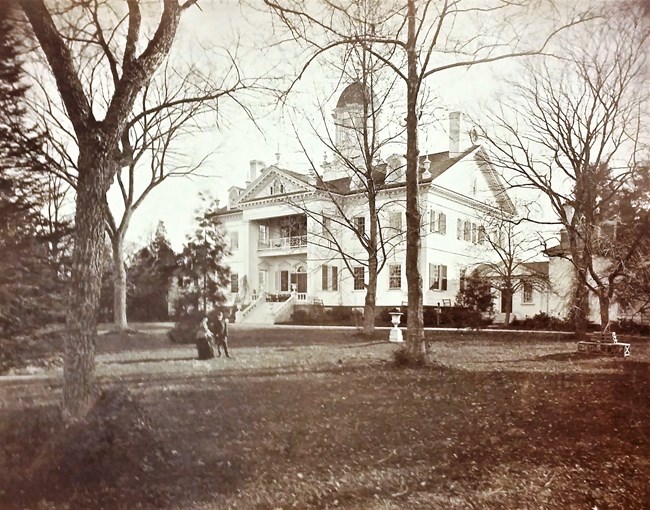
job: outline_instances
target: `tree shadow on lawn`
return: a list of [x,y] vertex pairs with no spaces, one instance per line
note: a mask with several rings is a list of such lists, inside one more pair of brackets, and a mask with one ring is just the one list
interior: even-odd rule
[[[50,486],[51,494],[76,508],[96,508],[103,500],[104,508],[191,508],[199,501],[213,508],[272,508],[294,504],[300,508],[325,508],[338,499],[355,508],[372,507],[374,493],[389,499],[402,486],[425,499],[434,486],[439,494],[487,508],[589,508],[598,502],[600,508],[646,509],[648,466],[637,459],[650,457],[650,386],[646,363],[626,364],[622,373],[475,372],[457,369],[397,369],[381,366],[283,371],[250,370],[225,376],[219,372],[155,378],[138,387],[137,398],[151,422],[159,443],[169,455],[164,466],[154,472],[123,473],[119,483],[101,493],[59,494]],[[31,486],[20,476],[50,432],[53,406],[16,412],[2,418],[0,444],[10,453],[1,466],[28,494]],[[436,508],[436,500],[426,501],[420,508]],[[482,501],[481,494],[493,494],[495,499]],[[333,490],[330,479],[340,484]]]
[[[230,491],[218,493],[227,499],[214,508],[228,508],[228,497],[251,502],[258,490],[269,491],[269,507],[295,503],[299,507],[324,508],[342,497],[323,486],[328,473],[342,477],[354,465],[359,486],[348,487],[355,509],[367,488],[362,480],[372,472],[397,469],[412,492],[422,491],[422,480],[429,487],[445,487],[449,479],[458,486],[449,490],[449,495],[465,495],[468,501],[485,489],[502,489],[507,477],[491,487],[494,472],[506,466],[511,478],[520,477],[521,487],[510,487],[509,499],[492,504],[488,508],[521,507],[521,495],[511,490],[533,490],[528,504],[560,508],[565,504],[584,505],[599,502],[601,508],[645,509],[647,469],[639,460],[650,454],[649,445],[642,441],[649,428],[628,430],[631,422],[649,423],[648,379],[634,382],[624,374],[564,374],[560,376],[523,372],[494,372],[470,373],[459,370],[371,370],[365,371],[366,378],[309,379],[241,380],[223,383],[213,395],[219,410],[219,421],[210,417],[196,418],[194,426],[207,419],[213,426],[221,444],[229,445],[230,458],[249,460],[247,473],[253,477],[237,487],[243,495]],[[203,493],[185,491],[184,486],[192,481],[182,477],[168,496],[178,506],[190,505],[182,494],[190,494],[193,501],[215,502],[216,489]],[[169,401],[192,402],[192,390],[184,388]],[[539,480],[540,473],[561,469],[561,478]],[[547,489],[549,483],[554,491],[547,501],[535,499]],[[397,492],[393,486],[379,487],[378,491]],[[379,465],[391,450],[399,452]],[[171,428],[168,437],[178,437]]]
[[193,361],[197,360],[197,356],[185,356],[181,357],[169,357],[151,358],[153,357],[145,358],[119,359],[107,360],[102,361],[102,365],[126,365],[144,363],[161,363],[183,361]]

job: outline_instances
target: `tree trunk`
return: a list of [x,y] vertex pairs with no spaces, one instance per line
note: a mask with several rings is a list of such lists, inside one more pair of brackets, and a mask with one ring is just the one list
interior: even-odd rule
[[377,260],[376,253],[373,257],[372,253],[369,257],[368,266],[369,274],[364,306],[364,321],[363,326],[364,330],[364,334],[369,335],[373,334],[375,330],[376,302],[377,280]]
[[127,276],[123,254],[123,238],[118,234],[113,237],[112,242],[113,272],[114,296],[113,313],[114,329],[121,331],[126,330],[128,326],[127,319]]
[[67,316],[67,334],[65,342],[64,363],[64,416],[68,419],[81,418],[92,400],[94,388],[95,348],[97,328],[97,316],[101,287],[102,264],[105,236],[105,223],[103,207],[104,199],[112,173],[111,162],[101,158],[102,152],[95,147],[85,147],[80,142],[79,169],[79,178],[77,186],[74,243],[71,274],[71,288]]
[[583,279],[585,274],[581,271],[577,271],[578,275],[576,279],[576,287],[574,297],[572,314],[573,318],[575,335],[577,340],[584,340],[587,335],[587,330],[589,311],[589,290]]
[[419,82],[417,67],[416,38],[415,28],[416,18],[415,0],[408,0],[407,8],[408,24],[407,57],[408,74],[407,91],[407,115],[406,119],[407,143],[406,157],[407,161],[406,176],[406,222],[407,226],[406,271],[408,291],[407,330],[407,349],[413,361],[421,360],[425,352],[423,321],[423,304],[422,281],[419,258],[421,246],[420,229],[421,216],[419,206],[419,193],[418,164],[419,153],[417,135],[418,126],[417,105]]
[[610,313],[609,315],[611,301],[605,289],[600,291],[598,296],[599,302],[599,309],[601,325],[601,331],[605,332],[609,331],[610,321]]
[[510,289],[501,290],[506,294],[502,297],[505,299],[506,307],[504,321],[504,326],[509,327],[512,310],[512,299],[514,292]]

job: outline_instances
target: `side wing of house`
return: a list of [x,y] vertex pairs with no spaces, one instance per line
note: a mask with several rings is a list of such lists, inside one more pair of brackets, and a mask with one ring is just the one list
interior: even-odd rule
[[431,182],[423,201],[426,205],[423,229],[423,261],[424,305],[449,305],[454,303],[457,294],[464,284],[464,277],[472,268],[483,262],[494,260],[496,255],[485,240],[490,233],[486,227],[494,218],[515,213],[514,207],[503,184],[490,164],[481,148],[476,148],[457,161]]

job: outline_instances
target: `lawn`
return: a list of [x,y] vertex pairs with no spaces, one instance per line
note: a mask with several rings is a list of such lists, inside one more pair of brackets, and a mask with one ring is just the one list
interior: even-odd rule
[[388,333],[381,330],[373,340],[357,336],[353,329],[319,330],[305,328],[233,329],[230,341],[233,358],[197,362],[193,346],[169,344],[161,327],[144,328],[130,335],[101,334],[98,340],[98,379],[108,389],[128,388],[126,412],[114,413],[126,422],[135,416],[133,430],[147,448],[123,441],[108,427],[89,421],[96,435],[74,432],[75,441],[100,437],[111,445],[78,465],[61,464],[59,477],[52,480],[36,476],[48,444],[69,440],[56,419],[61,392],[59,368],[43,369],[30,379],[0,380],[0,508],[76,509],[81,508],[247,509],[308,508],[383,509],[650,509],[650,343],[634,341],[630,360],[577,355],[574,342],[554,335],[441,332],[431,335],[431,356],[442,365],[423,369],[398,369],[390,363],[396,346],[385,342]]

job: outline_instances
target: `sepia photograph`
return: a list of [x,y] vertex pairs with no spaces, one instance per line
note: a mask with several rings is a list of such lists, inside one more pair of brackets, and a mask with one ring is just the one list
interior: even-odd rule
[[650,510],[650,0],[0,0],[0,510],[541,510]]

